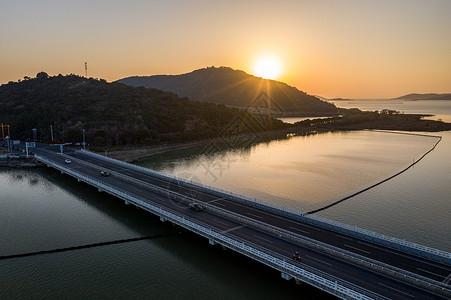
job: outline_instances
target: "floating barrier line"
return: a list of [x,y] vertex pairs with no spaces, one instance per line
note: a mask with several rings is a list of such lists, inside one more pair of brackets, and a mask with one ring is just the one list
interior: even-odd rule
[[0,256],[0,260],[12,259],[17,258],[34,256],[38,255],[58,253],[90,248],[99,247],[117,244],[133,242],[144,240],[147,240],[160,238],[167,237],[175,235],[176,234],[159,234],[157,235],[140,237],[136,238],[124,239],[104,242],[89,244],[77,246],[62,248],[47,250],[33,252],[18,254]]
[[[421,157],[399,172],[385,179],[370,186],[352,194],[345,197],[335,202],[323,207],[306,213],[307,215],[309,214],[313,214],[322,211],[338,204],[344,201],[354,197],[375,187],[383,183],[388,181],[397,176],[405,172],[416,164],[420,161],[428,154],[433,151],[442,139],[442,137],[440,136],[429,136],[438,138],[438,140],[431,149],[426,152]],[[413,135],[417,135],[415,134],[409,133],[409,134]],[[388,132],[391,133],[398,133],[396,132]],[[422,135],[418,134],[418,135],[422,136],[426,135]]]

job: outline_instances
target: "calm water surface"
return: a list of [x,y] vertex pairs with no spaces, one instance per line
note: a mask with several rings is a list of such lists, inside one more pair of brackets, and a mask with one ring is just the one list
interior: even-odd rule
[[451,252],[451,192],[451,132],[440,132],[443,138],[434,151],[429,154],[417,164],[401,175],[383,184],[338,205],[319,213],[321,216],[380,232]]
[[164,155],[139,161],[139,165],[191,180],[276,204],[304,211],[308,211],[325,206],[351,193],[383,179],[401,170],[428,150],[437,142],[437,137],[430,137],[370,131],[361,131],[357,132],[338,132],[296,137],[259,144],[248,148],[215,153],[203,154],[201,149],[195,150],[198,154],[192,154],[193,150],[179,152],[175,158]]

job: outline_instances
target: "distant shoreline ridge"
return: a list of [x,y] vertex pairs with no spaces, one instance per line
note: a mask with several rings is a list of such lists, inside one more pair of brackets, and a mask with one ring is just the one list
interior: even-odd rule
[[451,93],[439,94],[435,93],[419,94],[415,93],[411,93],[400,97],[394,98],[392,99],[399,100],[451,100]]

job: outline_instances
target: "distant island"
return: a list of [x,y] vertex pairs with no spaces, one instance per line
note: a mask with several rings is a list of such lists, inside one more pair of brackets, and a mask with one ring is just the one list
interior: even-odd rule
[[343,98],[337,97],[339,98],[333,98],[328,100],[335,101],[348,101],[351,99]]
[[249,109],[252,113],[267,113],[269,109],[272,116],[332,116],[338,114],[338,109],[331,103],[322,100],[297,89],[282,82],[256,77],[248,74],[243,71],[225,67],[209,67],[196,70],[186,74],[172,75],[134,76],[118,80],[117,82],[136,87],[154,88],[174,93],[181,97],[188,97],[189,99],[222,104],[229,106]]
[[411,93],[413,94],[409,94],[399,97],[393,99],[410,100],[451,100],[451,93],[441,94],[431,93],[423,94]]

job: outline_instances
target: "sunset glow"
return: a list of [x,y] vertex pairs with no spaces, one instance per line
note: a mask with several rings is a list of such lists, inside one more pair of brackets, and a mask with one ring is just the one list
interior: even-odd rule
[[[2,45],[0,59],[0,84],[16,81],[26,76],[34,77],[38,72],[45,71],[50,75],[67,74],[85,74],[84,62],[88,62],[88,76],[114,81],[129,76],[141,76],[167,74],[182,74],[210,66],[227,66],[257,76],[279,80],[310,94],[328,97],[359,98],[376,98],[395,97],[408,93],[448,93],[451,74],[451,61],[449,53],[451,46],[451,1],[445,0],[378,1],[340,0],[316,1],[265,1],[265,5],[256,5],[251,1],[164,1],[157,4],[152,1],[110,1],[107,10],[103,1],[82,0],[67,2],[43,0],[39,1],[3,1],[0,5],[0,26],[5,29],[1,34]],[[266,55],[274,58],[259,58]]]
[[276,58],[278,57],[267,55],[268,56],[263,56],[257,59],[254,65],[254,69],[253,71],[256,76],[261,77],[267,79],[277,79],[281,74],[282,70],[282,66],[280,60]]

